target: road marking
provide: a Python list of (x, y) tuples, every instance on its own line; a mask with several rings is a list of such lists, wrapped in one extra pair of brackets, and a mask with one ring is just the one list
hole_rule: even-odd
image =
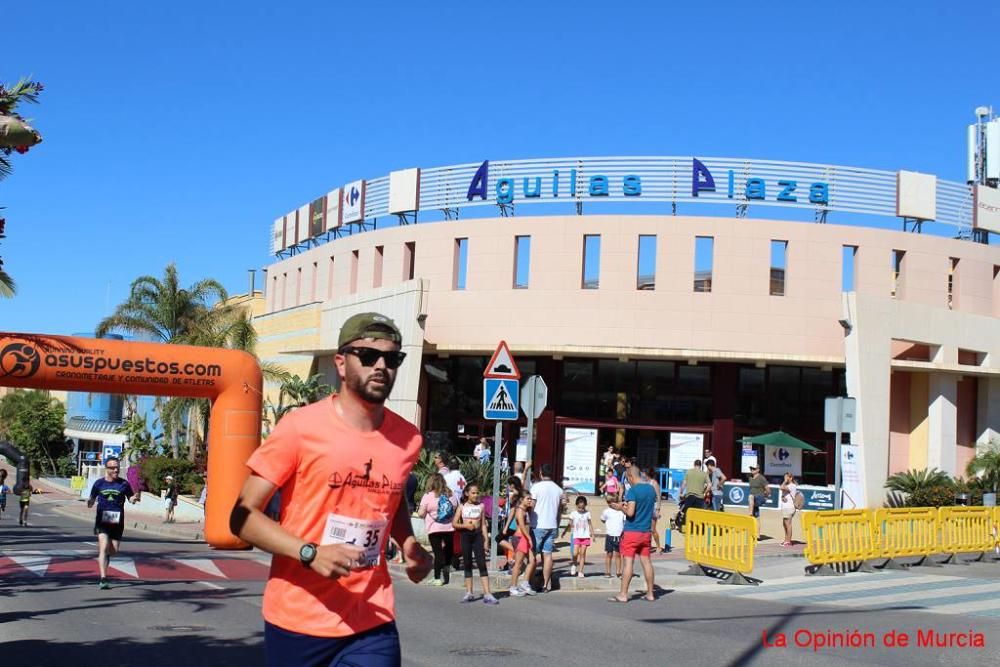
[(210, 575), (224, 579), (228, 577), (219, 569), (211, 559), (192, 558), (192, 559), (185, 558), (181, 559), (174, 559), (179, 563), (193, 568)]
[(46, 556), (10, 556), (10, 559), (22, 567), (41, 577), (46, 574), (51, 558)]
[(211, 588), (217, 590), (227, 590), (222, 586), (220, 586), (211, 582), (203, 581), (199, 581), (195, 582), (206, 587)]
[(139, 579), (134, 560), (131, 558), (122, 558), (116, 556), (109, 561), (109, 568), (122, 572), (136, 579)]

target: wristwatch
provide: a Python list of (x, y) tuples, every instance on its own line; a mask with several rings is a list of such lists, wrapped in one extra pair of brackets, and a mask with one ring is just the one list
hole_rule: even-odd
[(317, 554), (317, 545), (314, 543), (307, 543), (302, 546), (299, 551), (299, 558), (303, 566), (309, 568)]

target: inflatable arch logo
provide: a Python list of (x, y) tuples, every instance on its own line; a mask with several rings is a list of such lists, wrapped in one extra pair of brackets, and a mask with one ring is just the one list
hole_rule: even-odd
[(230, 512), (249, 473), (245, 463), (261, 440), (262, 377), (258, 362), (252, 355), (238, 351), (199, 347), (34, 334), (0, 332), (0, 386), (105, 393), (175, 396), (210, 399), (212, 403), (209, 424), (208, 457), (211, 485), (206, 507), (205, 538), (211, 546), (222, 549), (237, 549), (249, 546), (229, 531)]

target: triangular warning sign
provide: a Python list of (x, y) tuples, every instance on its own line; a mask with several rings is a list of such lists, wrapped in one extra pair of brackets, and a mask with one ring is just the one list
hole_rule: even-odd
[(497, 389), (491, 397), (488, 403), (488, 410), (493, 411), (504, 411), (502, 412), (516, 411), (517, 409), (504, 383), (498, 383)]
[(483, 374), (484, 378), (515, 379), (521, 379), (521, 374), (513, 358), (505, 341), (500, 341), (492, 357), (486, 367)]

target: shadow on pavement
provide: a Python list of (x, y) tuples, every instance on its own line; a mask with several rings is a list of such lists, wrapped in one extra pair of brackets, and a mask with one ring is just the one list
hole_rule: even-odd
[(250, 636), (242, 640), (220, 639), (190, 633), (194, 629), (189, 626), (176, 626), (176, 632), (169, 628), (150, 628), (151, 632), (159, 632), (161, 636), (149, 640), (120, 638), (89, 642), (63, 642), (52, 640), (28, 640), (5, 642), (3, 650), (4, 661), (22, 667), (49, 667), (62, 664), (91, 665), (113, 664), (117, 667), (176, 667), (180, 665), (199, 665), (252, 667), (265, 664), (262, 631), (248, 632)]

